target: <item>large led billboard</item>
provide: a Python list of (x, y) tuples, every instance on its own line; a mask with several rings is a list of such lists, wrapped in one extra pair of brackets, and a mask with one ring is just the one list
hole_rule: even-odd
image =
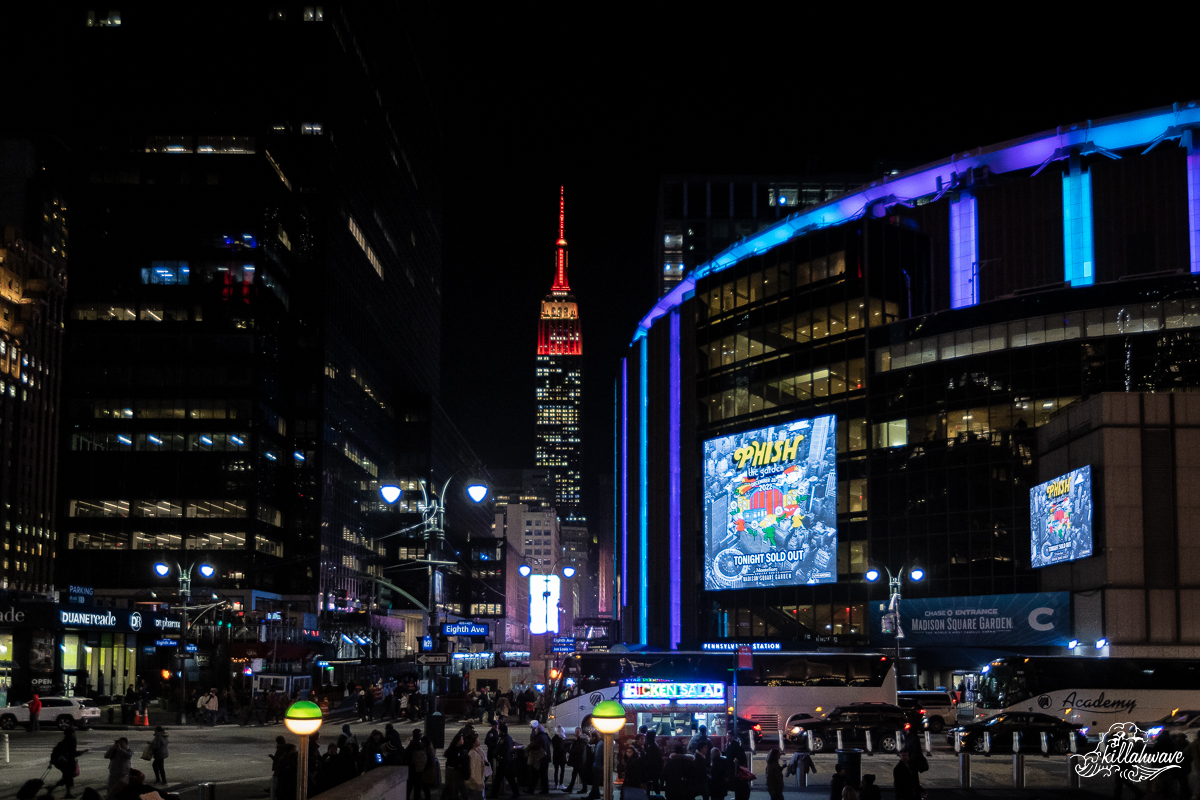
[(1093, 553), (1093, 504), (1090, 464), (1030, 489), (1031, 557), (1032, 568), (1037, 568), (1088, 557)]
[(704, 505), (706, 540), (705, 586), (709, 591), (765, 586), (783, 586), (837, 582), (837, 532), (836, 417), (829, 415), (712, 439), (704, 443)]
[(529, 592), (530, 606), (529, 629), (531, 634), (559, 633), (559, 615), (558, 608), (561, 596), (559, 576), (552, 574), (548, 575), (534, 574), (529, 576)]

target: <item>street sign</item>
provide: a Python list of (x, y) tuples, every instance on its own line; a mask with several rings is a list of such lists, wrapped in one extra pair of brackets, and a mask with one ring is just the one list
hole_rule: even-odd
[(752, 649), (751, 645), (739, 645), (737, 652), (737, 669), (752, 669)]
[(185, 645), (185, 650), (190, 653), (194, 653), (198, 651), (198, 645), (190, 643)]
[(432, 636), (427, 634), (422, 638), (421, 645), (421, 649), (426, 651), (433, 650), (433, 641)]
[(489, 633), (489, 626), (485, 623), (477, 623), (466, 621), (462, 621), (454, 623), (444, 623), (442, 627), (442, 632), (444, 636), (473, 636), (486, 637)]
[(176, 647), (179, 645), (179, 641), (175, 639), (157, 639), (154, 644), (158, 647)]
[(565, 653), (570, 654), (576, 651), (575, 637), (561, 636), (552, 638), (552, 653)]
[(417, 665), (432, 666), (448, 666), (451, 662), (451, 658), (449, 653), (423, 653), (416, 656), (415, 660)]

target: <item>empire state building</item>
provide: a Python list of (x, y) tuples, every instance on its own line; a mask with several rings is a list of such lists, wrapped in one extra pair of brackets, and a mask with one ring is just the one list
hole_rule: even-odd
[(548, 470), (553, 477), (556, 508), (565, 522), (583, 521), (580, 495), (582, 456), (581, 426), (582, 422), (582, 353), (580, 321), (577, 304), (568, 282), (563, 190), (560, 186), (559, 235), (556, 245), (554, 278), (550, 293), (542, 301), (538, 328), (536, 398), (537, 404), (535, 464)]

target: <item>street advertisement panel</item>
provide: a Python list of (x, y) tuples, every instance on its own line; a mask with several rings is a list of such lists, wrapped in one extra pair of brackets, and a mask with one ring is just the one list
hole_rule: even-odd
[[(902, 599), (899, 604), (904, 647), (1008, 647), (1066, 645), (1071, 637), (1070, 592), (1041, 592), (1020, 594)], [(873, 602), (870, 607), (872, 645), (895, 644), (895, 633), (883, 633), (883, 618), (887, 611), (887, 602)]]
[(1090, 464), (1030, 489), (1031, 561), (1033, 569), (1092, 556), (1093, 549), (1093, 501)]
[(529, 628), (530, 634), (559, 633), (559, 617), (558, 608), (561, 597), (560, 592), (560, 578), (556, 575), (543, 575), (535, 574), (529, 576), (529, 589), (530, 607)]
[(837, 531), (836, 416), (828, 415), (711, 439), (704, 443), (704, 506), (706, 539), (705, 588), (711, 590), (814, 584), (837, 582)]

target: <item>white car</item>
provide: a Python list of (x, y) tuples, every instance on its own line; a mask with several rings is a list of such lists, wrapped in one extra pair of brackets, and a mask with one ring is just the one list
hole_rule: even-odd
[[(90, 698), (68, 697), (41, 697), (42, 708), (39, 714), (39, 723), (48, 726), (52, 724), (61, 729), (69, 727), (85, 728), (100, 719), (101, 711)], [(0, 708), (0, 729), (10, 730), (19, 725), (28, 727), (29, 719), (28, 703), (17, 706)]]

